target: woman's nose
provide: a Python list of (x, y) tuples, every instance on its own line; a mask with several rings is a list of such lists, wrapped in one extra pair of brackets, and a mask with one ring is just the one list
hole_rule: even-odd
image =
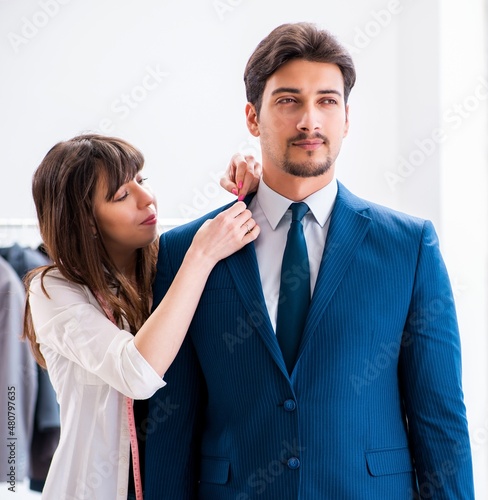
[(143, 207), (150, 205), (155, 203), (155, 197), (150, 188), (146, 185), (141, 185), (137, 183), (138, 195), (138, 204)]

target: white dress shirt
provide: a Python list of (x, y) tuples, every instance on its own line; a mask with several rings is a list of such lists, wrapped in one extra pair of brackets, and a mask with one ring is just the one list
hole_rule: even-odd
[(43, 492), (43, 499), (102, 500), (127, 498), (130, 445), (130, 437), (124, 395), (137, 400), (147, 398), (166, 384), (135, 347), (132, 334), (115, 326), (106, 316), (93, 295), (86, 287), (68, 282), (58, 271), (52, 271), (43, 280), (50, 299), (42, 292), (39, 275), (33, 280), (30, 289), (30, 303), (35, 331), (60, 407), (61, 433), (59, 445), (54, 455)]
[[(257, 192), (248, 206), (261, 230), (259, 237), (254, 242), (263, 291), (270, 319), (276, 332), (276, 317), (280, 286), (281, 266), (288, 232), (291, 222), (291, 211), (289, 207), (293, 202), (274, 191), (261, 179)], [(302, 220), (310, 265), (311, 295), (312, 296), (317, 278), (328, 230), (330, 217), (336, 197), (338, 188), (335, 177), (328, 185), (303, 200), (309, 207), (309, 211)]]

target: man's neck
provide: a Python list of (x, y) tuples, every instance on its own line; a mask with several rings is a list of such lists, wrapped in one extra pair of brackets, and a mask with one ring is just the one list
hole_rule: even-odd
[(267, 186), (288, 199), (295, 201), (300, 201), (306, 198), (315, 192), (321, 189), (330, 183), (334, 177), (333, 169), (331, 169), (323, 175), (314, 177), (298, 177), (282, 172), (277, 175), (271, 175), (269, 174), (263, 164), (263, 179)]

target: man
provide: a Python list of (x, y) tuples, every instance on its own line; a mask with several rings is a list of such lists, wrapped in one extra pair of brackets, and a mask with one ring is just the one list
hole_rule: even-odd
[[(335, 162), (349, 127), (347, 99), (356, 79), (351, 57), (330, 34), (306, 23), (281, 25), (260, 43), (246, 66), (245, 79), (248, 101), (246, 112), (248, 129), (261, 140), (263, 177), (249, 207), (262, 232), (256, 242), (218, 264), (209, 279), (182, 350), (165, 377), (168, 385), (152, 398), (147, 423), (146, 499), (199, 499), (351, 500), (474, 499), (470, 448), (461, 383), (459, 335), (451, 289), (432, 224), (359, 199), (335, 180)], [(162, 235), (154, 299), (157, 304), (168, 288), (198, 227), (205, 218)], [(307, 248), (298, 261), (287, 268), (290, 254), (304, 248), (303, 238)], [(290, 297), (305, 283), (309, 298)], [(306, 313), (301, 325), (290, 327), (301, 314), (302, 299)]]

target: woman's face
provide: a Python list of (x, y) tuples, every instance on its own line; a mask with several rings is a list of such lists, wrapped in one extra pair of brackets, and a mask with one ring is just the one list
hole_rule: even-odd
[(138, 172), (135, 178), (124, 184), (119, 188), (111, 200), (106, 200), (107, 186), (105, 177), (101, 175), (96, 190), (94, 200), (94, 213), (100, 233), (99, 237), (103, 238), (104, 245), (116, 265), (121, 268), (127, 264), (127, 259), (131, 258), (137, 249), (145, 247), (154, 241), (157, 236), (157, 203), (153, 194), (141, 172)]

